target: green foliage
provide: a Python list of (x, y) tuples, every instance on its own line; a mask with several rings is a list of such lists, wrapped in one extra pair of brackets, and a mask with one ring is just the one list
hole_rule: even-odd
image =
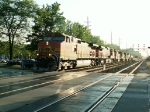
[(8, 57), (9, 53), (8, 51), (9, 45), (10, 44), (6, 41), (2, 41), (4, 42), (0, 41), (0, 55), (3, 54), (7, 55)]
[(128, 48), (130, 49), (124, 49), (121, 51), (132, 54), (132, 56), (133, 56), (136, 57), (134, 56), (143, 57), (140, 55), (142, 54), (138, 52), (140, 51), (134, 51), (134, 49), (132, 48)]
[(64, 27), (63, 27), (65, 23), (65, 17), (63, 17), (63, 13), (61, 12), (60, 11), (60, 4), (56, 2), (57, 3), (51, 4), (53, 5), (48, 5), (44, 6), (44, 4), (42, 8), (38, 8), (38, 10), (36, 12), (37, 15), (35, 16), (34, 21), (34, 26), (32, 28), (33, 32), (32, 35), (28, 35), (28, 41), (32, 42), (31, 43), (31, 44), (28, 48), (33, 51), (33, 50), (37, 50), (37, 46), (38, 42), (40, 42), (46, 34), (53, 32), (62, 32), (64, 31)]
[[(36, 56), (36, 51), (30, 51), (26, 49), (26, 46), (28, 45), (18, 44), (14, 44), (14, 47), (13, 48), (15, 52), (14, 53), (13, 57), (16, 58), (21, 58), (21, 55), (23, 55), (28, 58), (29, 56), (29, 55), (35, 58)], [(10, 56), (9, 53), (8, 49), (9, 47), (9, 42), (7, 41), (0, 41), (0, 55), (3, 54), (4, 54), (9, 57)]]
[(23, 37), (24, 39), (24, 36), (23, 36), (26, 32), (29, 27), (30, 29), (29, 18), (31, 18), (36, 14), (34, 13), (37, 6), (34, 2), (33, 0), (1, 0), (0, 3), (0, 14), (1, 16), (0, 21), (0, 25), (2, 30), (0, 30), (0, 34), (2, 34), (5, 38), (5, 40), (8, 40), (9, 44), (9, 51), (10, 59), (12, 58), (13, 54), (13, 47), (16, 40), (19, 40), (16, 38), (20, 38)]
[(114, 44), (107, 44), (103, 45), (106, 46), (110, 48), (112, 48), (116, 50), (121, 50), (119, 46)]
[(32, 28), (33, 32), (32, 35), (28, 35), (28, 41), (32, 42), (31, 43), (31, 44), (27, 46), (28, 49), (32, 51), (37, 50), (37, 45), (41, 40), (42, 42), (43, 37), (47, 34), (53, 32), (65, 33), (65, 34), (73, 36), (79, 38), (84, 41), (89, 42), (87, 43), (92, 43), (100, 45), (104, 45), (104, 41), (99, 39), (101, 38), (98, 36), (94, 36), (92, 35), (90, 30), (85, 26), (80, 24), (81, 23), (75, 22), (74, 23), (70, 21), (69, 20), (65, 21), (65, 17), (63, 17), (63, 13), (61, 12), (60, 11), (60, 4), (56, 2), (57, 3), (51, 4), (53, 5), (48, 5), (44, 6), (44, 4), (42, 8), (38, 8), (34, 21), (34, 26)]
[[(10, 58), (19, 56), (22, 54), (28, 57), (32, 55), (32, 57), (36, 57), (37, 44), (41, 41), (46, 34), (53, 32), (65, 33), (65, 34), (73, 36), (79, 38), (84, 41), (95, 44), (105, 46), (116, 49), (116, 50), (120, 50), (120, 47), (116, 45), (112, 44), (104, 44), (104, 41), (100, 39), (100, 36), (98, 36), (92, 35), (90, 30), (85, 26), (77, 22), (72, 23), (74, 22), (68, 21), (70, 20), (65, 21), (65, 17), (63, 16), (63, 12), (60, 12), (60, 4), (56, 2), (51, 5), (46, 5), (41, 8), (32, 0), (1, 0), (0, 3), (0, 38), (3, 42), (0, 42), (0, 54), (5, 54), (10, 56)], [(140, 55), (140, 53), (132, 49), (124, 50), (124, 52), (126, 52), (130, 53), (134, 55)], [(29, 45), (22, 45), (20, 41), (24, 39), (27, 39), (27, 42), (31, 42), (31, 44)], [(23, 36), (29, 31), (32, 26), (32, 33), (30, 33), (27, 37)], [(30, 24), (32, 19), (33, 21), (33, 26)], [(4, 42), (5, 39), (9, 42)]]
[(92, 35), (90, 30), (89, 29), (88, 30), (86, 26), (79, 24), (81, 23), (76, 22), (72, 23), (71, 21), (67, 20), (65, 26), (65, 33), (64, 31), (65, 34), (73, 36), (79, 38), (84, 41), (89, 42), (87, 43), (92, 43), (100, 45), (103, 45), (104, 43), (104, 41), (100, 40), (100, 37), (98, 36), (94, 36)]

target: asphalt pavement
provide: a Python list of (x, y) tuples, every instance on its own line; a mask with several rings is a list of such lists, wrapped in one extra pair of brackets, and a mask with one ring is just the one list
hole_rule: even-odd
[(116, 105), (112, 112), (150, 112), (150, 69), (147, 67), (146, 62), (145, 60), (142, 65), (139, 68), (137, 72), (137, 73), (134, 74), (134, 78), (133, 79), (129, 85), (127, 89), (122, 96)]

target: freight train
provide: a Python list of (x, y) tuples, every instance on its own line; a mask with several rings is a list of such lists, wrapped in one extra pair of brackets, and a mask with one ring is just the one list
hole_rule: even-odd
[(124, 53), (120, 51), (107, 47), (106, 47), (91, 43), (87, 43), (78, 38), (61, 33), (53, 33), (46, 35), (42, 41), (38, 43), (37, 58), (36, 69), (44, 68), (48, 70), (59, 70), (72, 68), (84, 66), (98, 66), (102, 64), (109, 63), (117, 62), (122, 61), (128, 61), (132, 59), (132, 57), (130, 54)]

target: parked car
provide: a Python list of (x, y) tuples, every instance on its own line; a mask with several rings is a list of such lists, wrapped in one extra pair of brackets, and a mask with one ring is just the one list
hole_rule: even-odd
[(21, 63), (22, 62), (18, 59), (15, 59), (7, 61), (7, 65), (20, 65)]
[(37, 61), (34, 59), (29, 59), (27, 60), (22, 60), (20, 66), (21, 64), (22, 69), (27, 68), (31, 68), (35, 65), (33, 64)]
[(1, 64), (2, 63), (6, 63), (7, 62), (6, 59), (0, 59)]

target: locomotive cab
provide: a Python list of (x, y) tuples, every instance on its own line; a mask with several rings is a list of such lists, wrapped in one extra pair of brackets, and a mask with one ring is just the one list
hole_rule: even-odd
[(54, 70), (57, 69), (60, 57), (60, 48), (59, 50), (61, 43), (63, 43), (65, 41), (65, 37), (62, 35), (56, 34), (58, 35), (48, 35), (43, 38), (43, 41), (38, 44), (37, 59), (37, 69), (40, 68), (45, 68)]

